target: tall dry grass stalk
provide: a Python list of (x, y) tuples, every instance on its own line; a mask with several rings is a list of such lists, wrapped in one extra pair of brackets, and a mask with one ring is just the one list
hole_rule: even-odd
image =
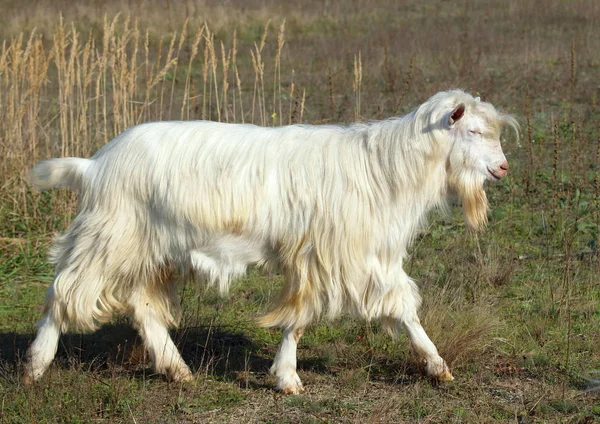
[(361, 54), (359, 51), (358, 56), (354, 55), (354, 64), (353, 73), (354, 77), (353, 82), (353, 90), (355, 97), (355, 121), (361, 121), (361, 95), (362, 73), (362, 63)]
[(283, 125), (281, 94), (281, 55), (285, 40), (284, 42), (285, 18), (280, 27), (277, 42), (277, 48), (275, 58), (273, 84), (273, 102), (272, 113), (273, 125)]
[[(214, 41), (214, 34), (211, 34), (206, 40), (208, 46), (209, 62), (209, 67), (211, 71), (212, 78), (210, 81), (210, 88), (209, 95), (211, 91), (212, 93), (212, 86), (214, 85), (215, 102), (216, 106), (217, 117), (217, 121), (221, 123), (221, 110), (220, 106), (218, 85), (217, 80), (217, 76), (218, 62), (215, 50)], [(209, 109), (212, 105), (211, 96), (209, 96)]]
[(191, 89), (192, 81), (192, 74), (193, 64), (198, 52), (200, 43), (204, 34), (206, 26), (203, 26), (198, 28), (192, 44), (190, 56), (187, 69), (184, 91), (184, 95), (181, 107), (180, 116), (180, 120), (190, 119), (191, 114), (190, 105), (190, 100), (195, 100), (195, 95)]
[(221, 105), (225, 118), (225, 122), (229, 122), (229, 107), (228, 102), (229, 80), (229, 68), (231, 61), (232, 51), (227, 52), (222, 41), (221, 44), (221, 52), (222, 74), (222, 78), (221, 82), (222, 88), (222, 105)]
[(250, 50), (252, 62), (255, 75), (254, 86), (254, 91), (252, 103), (252, 123), (255, 123), (255, 115), (254, 111), (258, 100), (258, 108), (260, 116), (260, 120), (259, 123), (264, 126), (266, 123), (266, 113), (264, 81), (265, 64), (262, 58), (262, 52), (264, 48), (270, 24), (270, 19), (265, 26), (259, 44), (254, 43), (254, 51)]
[[(303, 120), (307, 92), (294, 85), (293, 72), (288, 89), (284, 90), (282, 79), (282, 60), (285, 43), (285, 20), (281, 23), (273, 49), (267, 51), (269, 21), (265, 27), (260, 39), (243, 63), (252, 63), (254, 74), (254, 88), (244, 85), (244, 76), (250, 83), (252, 69), (241, 67), (237, 35), (234, 31), (230, 49), (224, 41), (218, 41), (206, 24), (194, 27), (186, 20), (180, 30), (153, 42), (147, 30), (141, 30), (136, 20), (118, 15), (111, 19), (105, 16), (101, 37), (91, 33), (84, 35), (61, 19), (57, 24), (50, 45), (45, 46), (42, 36), (34, 31), (3, 42), (0, 48), (0, 155), (2, 208), (20, 219), (49, 218), (40, 214), (38, 194), (32, 193), (26, 182), (28, 169), (37, 161), (48, 157), (81, 156), (87, 157), (119, 133), (132, 126), (147, 121), (175, 119), (208, 119), (221, 121), (250, 122), (266, 125), (282, 125)], [(75, 196), (58, 191), (50, 195), (53, 210), (68, 214), (74, 210)], [(15, 225), (3, 226), (2, 230), (13, 235), (20, 232), (15, 218)], [(267, 104), (265, 87), (272, 83), (273, 95), (271, 106)], [(360, 88), (361, 67), (359, 55), (357, 65), (357, 76)], [(273, 63), (273, 69), (265, 72), (266, 63)], [(271, 109), (272, 119), (268, 119), (267, 108)]]

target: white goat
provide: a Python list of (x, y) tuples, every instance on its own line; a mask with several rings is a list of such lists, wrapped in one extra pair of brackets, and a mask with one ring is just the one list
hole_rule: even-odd
[(286, 278), (277, 307), (260, 320), (261, 326), (283, 326), (283, 340), (270, 371), (277, 377), (277, 388), (285, 393), (299, 393), (303, 386), (296, 372), (296, 347), (304, 328), (321, 315), (332, 318), (346, 310), (366, 319), (379, 318), (393, 334), (404, 326), (415, 352), (425, 360), (427, 374), (441, 380), (453, 380), (450, 371), (421, 326), (417, 314), (421, 301), (416, 285), (401, 268), (410, 242), (432, 208), (443, 206), (450, 191), (462, 198), (467, 224), (476, 229), (486, 224), (487, 203), (483, 183), (502, 179), (509, 169), (499, 141), (501, 127), (505, 124), (518, 128), (514, 118), (497, 113), (493, 106), (458, 90), (438, 93), (407, 116), (345, 127), (297, 125), (275, 128), (208, 122), (162, 122), (139, 125), (121, 134), (89, 159), (69, 158), (42, 161), (32, 171), (32, 182), (41, 189), (64, 186), (80, 191), (79, 211), (68, 230), (56, 238), (50, 257), (56, 265), (54, 281), (48, 292), (38, 335), (29, 349), (24, 381), (31, 382), (42, 375), (55, 356), (59, 334), (69, 329), (93, 331), (117, 312), (130, 312), (151, 356), (156, 370), (179, 382), (193, 377), (166, 330), (178, 324), (179, 303), (174, 272), (191, 268), (204, 274), (208, 283), (225, 293), (232, 279), (244, 273), (248, 265), (280, 266)]

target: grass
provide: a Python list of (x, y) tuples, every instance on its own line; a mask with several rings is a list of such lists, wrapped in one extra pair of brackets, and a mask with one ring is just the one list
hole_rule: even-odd
[[(600, 201), (600, 155), (597, 77), (600, 61), (599, 7), (594, 2), (549, 0), (545, 3), (501, 1), (427, 2), (372, 0), (360, 7), (341, 1), (290, 6), (285, 2), (242, 2), (194, 4), (190, 2), (98, 3), (39, 0), (34, 6), (3, 0), (0, 21), (0, 209), (0, 419), (4, 422), (521, 422), (600, 422), (598, 379), (600, 364)], [(124, 129), (141, 122), (163, 119), (205, 119), (275, 125), (297, 122), (316, 123), (377, 119), (407, 112), (435, 92), (460, 86), (516, 115), (522, 126), (521, 140), (507, 139), (504, 146), (511, 168), (508, 179), (487, 189), (492, 208), (488, 230), (476, 236), (467, 232), (457, 209), (450, 216), (436, 216), (414, 245), (405, 269), (418, 281), (425, 301), (421, 315), (424, 326), (452, 367), (456, 382), (438, 385), (421, 376), (404, 337), (393, 341), (378, 325), (344, 317), (331, 323), (316, 322), (299, 345), (299, 372), (308, 392), (287, 398), (272, 391), (273, 380), (267, 372), (281, 337), (279, 331), (257, 328), (255, 318), (275, 299), (282, 277), (254, 272), (235, 284), (227, 300), (208, 290), (183, 287), (184, 319), (175, 336), (197, 379), (189, 385), (171, 384), (153, 373), (139, 338), (123, 317), (91, 335), (73, 334), (62, 336), (56, 361), (42, 381), (31, 388), (22, 385), (19, 371), (53, 271), (44, 259), (53, 233), (65, 229), (75, 210), (76, 196), (68, 192), (34, 193), (26, 183), (27, 170), (41, 158), (70, 155), (87, 156)]]

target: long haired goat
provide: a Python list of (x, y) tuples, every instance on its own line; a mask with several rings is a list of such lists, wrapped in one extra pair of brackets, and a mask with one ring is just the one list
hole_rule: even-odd
[(286, 393), (299, 393), (303, 386), (296, 372), (296, 346), (304, 328), (321, 315), (333, 318), (345, 310), (367, 319), (379, 318), (393, 334), (404, 327), (416, 353), (426, 361), (426, 373), (441, 380), (452, 380), (451, 372), (420, 324), (417, 312), (421, 302), (416, 285), (404, 272), (402, 264), (414, 235), (432, 208), (443, 206), (450, 192), (462, 198), (467, 223), (476, 230), (486, 224), (487, 202), (483, 182), (501, 180), (509, 169), (498, 138), (503, 125), (518, 126), (511, 116), (499, 114), (493, 106), (458, 90), (438, 93), (407, 116), (345, 127), (298, 125), (275, 128), (208, 122), (159, 122), (140, 125), (123, 132), (89, 159), (74, 158), (54, 159), (39, 163), (32, 171), (32, 182), (41, 189), (63, 186), (80, 191), (79, 211), (68, 230), (56, 238), (50, 256), (56, 267), (36, 339), (29, 349), (24, 379), (30, 382), (40, 377), (54, 358), (60, 333), (70, 329), (92, 331), (119, 312), (129, 312), (146, 345), (156, 370), (179, 382), (193, 378), (167, 331), (178, 323), (179, 305), (175, 276), (189, 268), (204, 275), (207, 283), (225, 292), (234, 278), (244, 273), (248, 265), (279, 266), (286, 278), (278, 303), (259, 323), (264, 326), (282, 326), (283, 340), (270, 371), (277, 376), (277, 388)]

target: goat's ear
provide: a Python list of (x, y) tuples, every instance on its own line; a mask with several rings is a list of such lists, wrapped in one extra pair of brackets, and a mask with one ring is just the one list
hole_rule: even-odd
[(459, 120), (463, 117), (465, 110), (465, 105), (461, 102), (451, 113), (448, 122), (450, 126), (452, 126)]

